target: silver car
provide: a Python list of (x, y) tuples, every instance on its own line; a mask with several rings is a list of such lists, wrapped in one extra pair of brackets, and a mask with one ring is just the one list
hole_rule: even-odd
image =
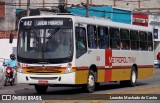
[(160, 68), (160, 61), (156, 59), (154, 61), (154, 67), (156, 68)]

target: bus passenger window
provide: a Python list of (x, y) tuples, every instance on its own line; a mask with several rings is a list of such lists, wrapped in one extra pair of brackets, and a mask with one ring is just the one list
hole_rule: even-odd
[(108, 28), (102, 27), (98, 27), (98, 38), (99, 48), (101, 49), (105, 49), (109, 47), (109, 39), (108, 32)]
[(148, 35), (147, 39), (148, 43), (148, 50), (151, 51), (153, 50), (153, 42), (152, 33), (149, 32)]
[(147, 41), (147, 32), (139, 32), (140, 40), (140, 50), (148, 50)]
[(114, 39), (110, 39), (110, 44), (112, 49), (120, 49), (120, 45), (121, 47), (120, 43), (121, 44), (119, 40)]
[(94, 49), (98, 48), (97, 47), (97, 40), (96, 27), (94, 26), (89, 26), (87, 27), (88, 31), (88, 47)]
[(109, 29), (110, 39), (110, 45), (112, 49), (120, 49), (121, 44), (120, 41), (120, 36), (119, 29), (117, 28), (111, 28)]
[(139, 36), (138, 31), (135, 31), (131, 30), (130, 33), (131, 47), (132, 50), (139, 50)]
[(122, 47), (121, 45), (121, 49), (130, 49), (130, 45), (129, 34), (129, 30), (125, 29), (121, 29), (120, 31), (121, 43)]
[(153, 50), (152, 43), (150, 42), (148, 42), (148, 50), (151, 51)]

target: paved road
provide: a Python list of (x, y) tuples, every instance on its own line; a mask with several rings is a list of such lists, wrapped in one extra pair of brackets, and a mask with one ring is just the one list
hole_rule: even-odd
[[(46, 96), (43, 96), (43, 97), (52, 99), (54, 100), (49, 101), (48, 100), (38, 101), (12, 101), (12, 103), (84, 103), (82, 102), (89, 103), (122, 103), (123, 100), (104, 100), (106, 96), (118, 94), (160, 94), (160, 69), (155, 69), (155, 75), (152, 77), (147, 79), (141, 80), (138, 81), (138, 83), (136, 87), (122, 87), (118, 84), (120, 83), (105, 83), (101, 84), (98, 90), (91, 94), (83, 93), (79, 87), (74, 88), (72, 87), (49, 87), (48, 92), (47, 90)], [(6, 94), (25, 95), (38, 95), (35, 90), (33, 86), (24, 84), (17, 84), (14, 86), (8, 86), (4, 87), (3, 84), (0, 84), (0, 94)], [(147, 103), (160, 103), (156, 100), (144, 100), (136, 101), (134, 100), (135, 102), (142, 103), (146, 102)], [(0, 101), (0, 103), (11, 103), (11, 101)], [(132, 101), (125, 100), (123, 102), (128, 103)], [(63, 99), (75, 99), (73, 100), (65, 100)], [(55, 99), (59, 98), (59, 100), (55, 100)], [(92, 100), (87, 100), (90, 99)]]

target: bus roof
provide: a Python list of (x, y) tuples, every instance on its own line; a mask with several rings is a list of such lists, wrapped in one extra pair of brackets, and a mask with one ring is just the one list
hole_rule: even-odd
[(87, 17), (76, 16), (71, 14), (69, 15), (62, 14), (60, 15), (45, 15), (31, 16), (20, 18), (22, 19), (37, 18), (51, 18), (55, 17), (66, 18), (72, 18), (75, 23), (80, 23), (85, 24), (96, 25), (105, 26), (119, 28), (133, 30), (143, 31), (152, 32), (153, 30), (153, 28), (149, 27), (140, 26), (136, 25), (127, 24), (115, 22), (112, 21), (104, 18), (94, 17), (96, 18), (91, 17), (87, 18)]

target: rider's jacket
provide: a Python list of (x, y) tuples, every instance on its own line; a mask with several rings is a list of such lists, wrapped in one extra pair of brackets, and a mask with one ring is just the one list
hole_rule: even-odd
[(11, 60), (11, 59), (7, 61), (4, 63), (4, 65), (12, 67), (14, 70), (16, 68), (17, 64), (16, 60)]

